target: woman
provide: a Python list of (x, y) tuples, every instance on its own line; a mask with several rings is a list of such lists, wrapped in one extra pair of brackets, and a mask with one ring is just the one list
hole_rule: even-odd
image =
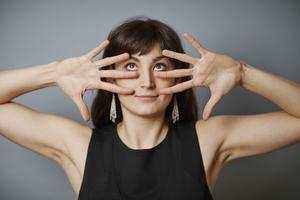
[[(169, 26), (157, 20), (132, 18), (115, 28), (100, 45), (85, 55), (26, 68), (0, 71), (0, 131), (3, 136), (16, 143), (56, 161), (65, 171), (79, 200), (80, 199), (212, 199), (212, 193), (221, 169), (230, 161), (238, 158), (270, 152), (298, 142), (300, 138), (300, 108), (297, 104), (300, 98), (300, 88), (299, 84), (264, 71), (230, 57), (212, 52), (206, 49), (188, 33), (184, 34), (185, 39), (199, 52), (201, 58), (189, 56), (184, 53), (178, 36)], [(90, 114), (82, 99), (85, 91), (97, 89), (98, 93), (93, 103), (91, 114), (95, 129), (88, 126), (64, 117), (36, 111), (11, 100), (17, 96), (38, 89), (57, 85), (75, 102), (85, 120), (89, 120)], [(240, 86), (265, 97), (280, 107), (283, 111), (251, 115), (227, 115), (209, 116), (213, 108), (225, 95), (236, 86)], [(197, 119), (197, 108), (192, 88), (207, 86), (212, 94), (203, 111), (203, 119)], [(104, 49), (103, 59), (95, 61), (91, 60)], [(16, 119), (19, 126), (13, 125)]]

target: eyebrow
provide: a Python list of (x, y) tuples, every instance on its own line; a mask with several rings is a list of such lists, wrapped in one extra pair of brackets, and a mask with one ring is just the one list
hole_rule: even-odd
[[(152, 61), (155, 62), (167, 57), (163, 56), (159, 56), (154, 58), (153, 57)], [(131, 56), (130, 55), (130, 59), (132, 59), (138, 62), (140, 62), (140, 61), (137, 57)]]

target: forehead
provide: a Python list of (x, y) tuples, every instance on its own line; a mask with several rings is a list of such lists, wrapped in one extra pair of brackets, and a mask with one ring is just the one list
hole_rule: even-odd
[(129, 61), (144, 62), (150, 62), (163, 61), (172, 65), (171, 59), (162, 55), (162, 50), (159, 44), (160, 43), (155, 43), (152, 48), (146, 53), (142, 55), (139, 54), (142, 52), (139, 52), (131, 54), (130, 55), (129, 59), (121, 61), (115, 64), (119, 65)]
[(131, 56), (140, 57), (146, 57), (161, 56), (162, 49), (161, 48), (159, 44), (157, 43), (155, 43), (151, 49), (150, 50), (150, 51), (142, 55), (139, 54), (142, 52), (136, 52), (138, 53), (131, 54)]

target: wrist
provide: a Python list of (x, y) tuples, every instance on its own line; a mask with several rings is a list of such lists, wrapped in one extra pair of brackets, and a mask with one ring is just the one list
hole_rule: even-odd
[(248, 65), (245, 61), (239, 60), (240, 66), (241, 64), (240, 77), (241, 77), (239, 81), (238, 85), (243, 87), (246, 81), (247, 76), (250, 66), (251, 65)]
[(42, 64), (41, 70), (42, 68), (42, 74), (44, 74), (40, 76), (41, 78), (41, 83), (43, 86), (44, 87), (48, 87), (57, 86), (57, 67), (59, 63), (59, 61), (54, 61), (47, 64), (43, 65)]

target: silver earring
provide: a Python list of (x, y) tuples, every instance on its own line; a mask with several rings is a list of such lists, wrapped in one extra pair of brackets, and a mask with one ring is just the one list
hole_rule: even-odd
[(112, 99), (110, 111), (110, 120), (115, 123), (117, 115), (116, 111), (116, 107), (115, 98), (114, 94), (112, 94)]
[(174, 124), (178, 119), (179, 121), (179, 116), (178, 105), (176, 95), (174, 97), (173, 109), (172, 114), (172, 118)]

